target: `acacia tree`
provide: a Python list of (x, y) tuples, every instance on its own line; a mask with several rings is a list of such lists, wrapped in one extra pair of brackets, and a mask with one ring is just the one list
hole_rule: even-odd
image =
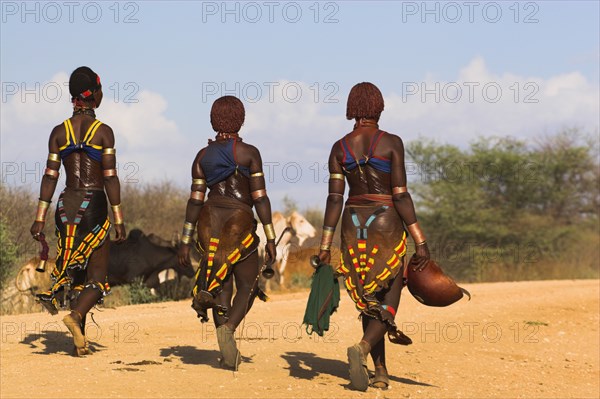
[[(533, 267), (540, 267), (548, 260), (563, 257), (567, 249), (575, 254), (581, 250), (590, 252), (595, 248), (582, 248), (591, 240), (598, 240), (599, 179), (598, 150), (596, 142), (574, 130), (567, 130), (557, 135), (538, 140), (533, 146), (512, 138), (479, 139), (464, 150), (452, 145), (443, 145), (432, 142), (413, 142), (408, 145), (407, 152), (412, 161), (409, 165), (409, 181), (415, 194), (419, 217), (428, 234), (434, 257), (452, 274), (465, 280), (483, 280), (487, 267), (510, 267), (513, 272), (521, 273)], [(544, 278), (542, 270), (538, 278)]]

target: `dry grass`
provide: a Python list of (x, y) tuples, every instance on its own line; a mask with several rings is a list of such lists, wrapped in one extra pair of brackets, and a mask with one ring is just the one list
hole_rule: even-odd
[[(472, 275), (468, 281), (475, 282), (557, 279), (599, 279), (600, 237), (593, 228), (586, 228), (571, 237), (569, 242), (561, 243), (563, 251), (559, 257), (553, 257), (542, 253), (532, 262), (515, 261), (510, 256), (477, 266), (477, 275)], [(176, 186), (169, 182), (149, 185), (123, 185), (122, 198), (127, 230), (138, 228), (147, 233), (153, 233), (169, 240), (180, 231), (183, 222), (187, 200), (187, 190)], [(25, 188), (0, 185), (1, 221), (5, 224), (7, 233), (2, 240), (9, 240), (17, 248), (12, 259), (2, 259), (1, 268), (7, 271), (9, 277), (13, 276), (26, 261), (39, 252), (39, 244), (30, 238), (29, 229), (34, 218), (37, 195)], [(188, 278), (165, 285), (156, 296), (151, 296), (147, 290), (138, 285), (113, 287), (113, 294), (106, 298), (106, 306), (111, 307), (146, 302), (188, 298), (192, 283)], [(319, 234), (315, 238), (308, 240), (302, 248), (293, 248), (288, 259), (284, 286), (279, 288), (286, 291), (304, 289), (309, 285), (313, 270), (309, 262), (311, 256), (317, 254), (320, 238)], [(45, 231), (53, 256), (55, 245), (53, 209), (50, 209)], [(332, 255), (332, 264), (337, 266), (339, 259), (339, 228), (334, 240)], [(311, 208), (311, 219), (318, 223), (318, 212)], [(438, 259), (443, 267), (444, 259)]]

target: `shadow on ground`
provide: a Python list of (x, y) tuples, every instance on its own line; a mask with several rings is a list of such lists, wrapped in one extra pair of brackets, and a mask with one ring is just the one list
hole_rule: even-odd
[[(31, 353), (38, 354), (46, 355), (62, 353), (63, 354), (72, 355), (74, 346), (71, 335), (63, 331), (43, 331), (40, 333), (29, 333), (20, 343), (25, 345), (29, 345), (32, 349), (41, 349)], [(94, 342), (88, 342), (89, 348), (92, 353), (97, 352), (105, 348), (105, 346)]]
[[(289, 367), (285, 368), (289, 371), (291, 377), (302, 379), (311, 380), (320, 375), (324, 374), (336, 377), (347, 381), (349, 377), (348, 370), (348, 364), (342, 361), (334, 359), (327, 359), (319, 357), (313, 353), (297, 352), (287, 352), (280, 356), (289, 363)], [(391, 381), (398, 382), (403, 384), (432, 387), (437, 386), (421, 382), (407, 378), (397, 377), (393, 375), (389, 377)], [(342, 384), (343, 387), (349, 388), (348, 384)]]
[[(216, 368), (221, 368), (219, 364), (220, 352), (215, 350), (199, 349), (192, 346), (174, 346), (160, 349), (160, 356), (164, 358), (168, 358), (172, 356), (178, 357), (182, 363), (190, 365), (207, 365)], [(254, 359), (242, 355), (242, 363), (252, 363)]]

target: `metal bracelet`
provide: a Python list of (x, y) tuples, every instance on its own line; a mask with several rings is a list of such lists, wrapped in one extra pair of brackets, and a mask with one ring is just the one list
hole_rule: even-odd
[(59, 173), (58, 171), (51, 168), (46, 168), (44, 174), (45, 175), (58, 179), (59, 177)]
[(48, 209), (50, 205), (50, 202), (46, 201), (40, 199), (38, 202), (38, 205), (35, 222), (45, 222)]
[(193, 223), (185, 221), (183, 228), (183, 235), (192, 235), (195, 229), (195, 227)]
[(203, 202), (205, 198), (205, 193), (201, 191), (191, 191), (190, 195), (190, 199), (191, 199)]
[(59, 163), (61, 162), (61, 158), (60, 158), (59, 154), (53, 153), (49, 153), (48, 156), (48, 161), (59, 162)]
[(330, 180), (340, 180), (344, 181), (345, 179), (344, 175), (341, 173), (331, 173), (329, 179)]
[(415, 243), (422, 243), (426, 241), (424, 234), (421, 229), (417, 222), (416, 222), (406, 227), (407, 228)]
[(102, 152), (102, 155), (115, 155), (116, 153), (116, 149), (114, 148), (104, 148)]
[(185, 244), (189, 244), (191, 241), (195, 228), (194, 224), (186, 221), (184, 224), (182, 234), (181, 242)]
[(105, 177), (109, 177), (116, 176), (117, 174), (117, 170), (115, 169), (106, 169), (104, 170), (103, 171), (103, 176)]
[(122, 225), (124, 222), (123, 215), (120, 204), (116, 205), (112, 205), (111, 208), (113, 212), (114, 222), (114, 224), (118, 225)]
[(206, 180), (202, 178), (196, 178), (192, 179), (192, 185), (206, 185)]
[(275, 240), (276, 236), (273, 224), (270, 223), (263, 226), (266, 238), (268, 239), (266, 240)]
[(401, 186), (397, 186), (392, 188), (392, 193), (395, 194), (399, 194), (408, 192), (407, 187), (405, 186), (399, 187)]
[(333, 227), (327, 226), (323, 226), (322, 236), (321, 241), (321, 249), (326, 248), (328, 248), (326, 250), (330, 248), (333, 241), (334, 231), (335, 233), (335, 228)]
[(261, 189), (251, 192), (252, 199), (255, 200), (256, 200), (267, 195), (266, 190), (264, 189)]
[(256, 177), (264, 177), (264, 173), (262, 172), (255, 172), (257, 173), (253, 173), (249, 176), (253, 178)]

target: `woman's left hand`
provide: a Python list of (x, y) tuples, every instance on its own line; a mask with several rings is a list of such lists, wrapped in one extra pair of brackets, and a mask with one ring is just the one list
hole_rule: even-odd
[(183, 267), (191, 267), (190, 254), (190, 246), (189, 244), (185, 244), (181, 243), (179, 247), (178, 252), (179, 265)]
[(422, 271), (425, 267), (427, 263), (427, 262), (430, 258), (430, 253), (426, 242), (424, 244), (416, 246), (415, 251), (418, 258), (418, 265), (414, 266), (415, 271)]
[(426, 259), (430, 259), (430, 253), (426, 242), (424, 244), (416, 246), (415, 251), (418, 256)]

